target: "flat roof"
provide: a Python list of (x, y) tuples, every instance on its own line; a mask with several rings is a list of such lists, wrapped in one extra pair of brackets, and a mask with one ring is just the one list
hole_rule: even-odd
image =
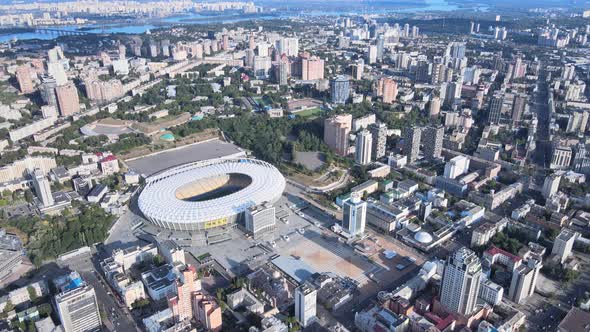
[(283, 272), (299, 283), (302, 283), (311, 277), (311, 276), (317, 272), (310, 266), (302, 260), (291, 256), (280, 256), (270, 261)]
[(245, 156), (245, 152), (237, 146), (233, 144), (222, 141), (218, 139), (206, 141), (174, 149), (167, 150), (146, 156), (127, 160), (126, 163), (130, 169), (146, 177), (167, 169), (184, 164), (193, 162), (219, 158)]

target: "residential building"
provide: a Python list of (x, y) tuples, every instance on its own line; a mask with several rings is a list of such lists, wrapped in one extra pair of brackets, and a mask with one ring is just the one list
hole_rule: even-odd
[(73, 82), (68, 82), (67, 84), (55, 87), (55, 91), (59, 107), (60, 115), (64, 117), (80, 112), (80, 106), (78, 92), (76, 87)]
[(352, 115), (348, 114), (340, 115), (328, 118), (324, 121), (324, 142), (334, 151), (339, 155), (344, 156), (348, 155), (348, 146), (349, 138), (352, 122)]
[(356, 163), (362, 165), (366, 165), (371, 162), (373, 142), (372, 141), (373, 139), (371, 133), (367, 130), (363, 130), (357, 134), (356, 139), (356, 144), (355, 159)]
[(324, 78), (324, 60), (320, 59), (316, 57), (308, 57), (301, 60), (302, 69), (301, 70), (302, 76), (302, 80), (318, 80)]
[(178, 279), (176, 281), (176, 288), (177, 290), (176, 295), (168, 298), (168, 303), (171, 310), (176, 321), (179, 322), (186, 320), (190, 320), (193, 316), (193, 301), (194, 293), (200, 290), (200, 281), (196, 280), (197, 275), (195, 266), (188, 265), (181, 272), (180, 270), (182, 280)]
[(514, 302), (520, 304), (527, 298), (534, 293), (539, 274), (542, 267), (542, 263), (534, 258), (529, 258), (525, 264), (522, 264), (515, 268), (512, 273), (512, 277), (509, 292), (509, 298)]
[(444, 130), (444, 126), (432, 127), (434, 126), (430, 126), (425, 128), (422, 132), (423, 151), (424, 155), (427, 159), (437, 159), (441, 157), (442, 148), (443, 142)]
[(413, 128), (406, 128), (404, 139), (403, 152), (407, 157), (408, 163), (412, 163), (418, 159), (420, 149), (421, 135), (422, 130), (418, 126)]
[(337, 104), (345, 104), (349, 98), (350, 94), (350, 81), (348, 76), (340, 75), (330, 80), (330, 87), (331, 99), (332, 103)]
[(470, 159), (466, 156), (456, 156), (450, 160), (445, 164), (444, 175), (445, 178), (454, 179), (460, 175), (464, 174), (468, 171), (469, 167)]
[(377, 96), (383, 97), (382, 98), (383, 103), (391, 104), (396, 101), (397, 96), (398, 92), (398, 87), (396, 82), (392, 78), (383, 77), (378, 81), (377, 92)]
[(27, 65), (21, 65), (16, 68), (16, 77), (21, 93), (25, 94), (32, 93), (34, 90), (33, 82), (31, 76), (31, 67)]
[(369, 129), (372, 135), (372, 157), (375, 161), (385, 156), (386, 151), (387, 135), (388, 130), (386, 125), (383, 123), (374, 124), (369, 126)]
[(54, 199), (51, 191), (51, 187), (49, 181), (43, 172), (39, 169), (35, 169), (32, 174), (32, 179), (33, 185), (35, 192), (41, 203), (42, 207), (48, 207), (54, 205)]
[(560, 181), (561, 181), (561, 177), (562, 176), (555, 173), (550, 175), (545, 178), (542, 190), (542, 193), (543, 197), (548, 198), (556, 194), (559, 189)]

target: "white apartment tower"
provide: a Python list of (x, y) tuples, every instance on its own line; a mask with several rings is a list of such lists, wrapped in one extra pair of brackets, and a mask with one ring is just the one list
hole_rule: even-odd
[(35, 192), (41, 202), (42, 206), (46, 207), (54, 205), (54, 200), (51, 191), (50, 183), (44, 174), (40, 169), (35, 169), (32, 174), (32, 180)]
[(358, 135), (357, 133), (356, 144), (355, 161), (361, 165), (368, 165), (371, 161), (373, 142), (373, 138), (371, 134), (368, 130), (362, 130)]

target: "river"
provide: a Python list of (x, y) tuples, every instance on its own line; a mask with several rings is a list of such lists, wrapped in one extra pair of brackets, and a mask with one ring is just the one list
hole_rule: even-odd
[[(80, 26), (57, 26), (49, 28), (67, 31), (75, 31), (81, 28), (85, 31), (90, 33), (113, 34), (123, 33), (128, 34), (141, 34), (156, 28), (164, 27), (181, 24), (195, 24), (228, 23), (236, 22), (253, 19), (253, 16), (246, 16), (234, 14), (226, 15), (211, 15), (195, 13), (186, 13), (188, 14), (167, 17), (157, 20), (151, 20), (152, 23), (142, 24), (126, 23), (104, 24), (101, 25), (91, 24)], [(454, 4), (450, 4), (445, 0), (426, 0), (424, 6), (420, 6), (409, 8), (396, 9), (390, 8), (371, 8), (366, 10), (365, 14), (411, 13), (415, 12), (440, 11), (454, 11), (462, 8)], [(353, 10), (317, 11), (316, 10), (306, 11), (301, 14), (290, 12), (278, 14), (261, 14), (255, 17), (255, 19), (271, 19), (292, 17), (298, 15), (317, 16), (328, 15), (335, 16), (353, 14), (359, 14), (358, 8)], [(20, 32), (22, 33), (0, 34), (0, 43), (16, 39), (21, 40), (29, 40), (33, 39), (50, 40), (58, 37), (56, 33), (30, 32)], [(486, 11), (487, 7), (480, 7), (473, 10)]]

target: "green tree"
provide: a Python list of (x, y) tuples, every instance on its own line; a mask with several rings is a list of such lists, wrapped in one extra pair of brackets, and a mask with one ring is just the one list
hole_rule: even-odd
[(28, 295), (29, 293), (29, 297), (31, 301), (31, 302), (35, 302), (37, 300), (38, 296), (36, 291), (32, 286), (28, 286), (27, 289)]

